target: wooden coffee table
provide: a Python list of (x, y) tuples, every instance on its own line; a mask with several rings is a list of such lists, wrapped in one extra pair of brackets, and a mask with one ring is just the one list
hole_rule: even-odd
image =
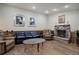
[[(43, 42), (47, 41), (46, 40), (42, 38), (34, 38), (32, 39), (27, 39), (22, 42), (25, 44), (31, 44), (32, 45), (37, 44), (37, 50), (39, 53), (39, 46), (41, 42), (43, 47)], [(25, 48), (26, 50), (26, 47)]]

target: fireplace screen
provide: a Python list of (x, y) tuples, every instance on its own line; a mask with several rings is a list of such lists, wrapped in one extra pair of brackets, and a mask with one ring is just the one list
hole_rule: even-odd
[(66, 38), (66, 30), (57, 30), (57, 36), (61, 37)]

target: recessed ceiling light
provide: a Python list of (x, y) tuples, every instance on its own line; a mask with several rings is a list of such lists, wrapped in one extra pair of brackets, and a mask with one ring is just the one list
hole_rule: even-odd
[(58, 11), (58, 9), (54, 8), (56, 9), (52, 9), (52, 11)]
[(32, 6), (32, 9), (35, 10), (37, 8), (34, 6)]
[(68, 8), (69, 6), (70, 5), (65, 5), (64, 8)]
[(44, 12), (47, 14), (50, 12), (47, 10)]

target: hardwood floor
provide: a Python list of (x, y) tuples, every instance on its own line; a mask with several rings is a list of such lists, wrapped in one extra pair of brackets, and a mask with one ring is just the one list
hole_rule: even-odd
[[(43, 46), (43, 48), (41, 44), (40, 45), (40, 52), (37, 52), (37, 46), (35, 45), (31, 46), (33, 45), (22, 45), (24, 44), (17, 45), (10, 51), (5, 54), (6, 55), (78, 55), (79, 53), (79, 47), (78, 47), (73, 44), (65, 44), (62, 42), (57, 41), (54, 40), (50, 41), (46, 41)], [(26, 51), (23, 50), (26, 48)]]

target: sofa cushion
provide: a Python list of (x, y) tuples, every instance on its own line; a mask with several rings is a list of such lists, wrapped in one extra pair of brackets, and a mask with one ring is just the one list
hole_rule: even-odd
[(25, 38), (25, 32), (18, 31), (17, 33), (16, 31), (16, 38)]
[(8, 40), (15, 39), (15, 37), (4, 37), (4, 39)]
[(26, 37), (32, 37), (31, 32), (29, 31), (27, 32), (25, 32)]
[(33, 31), (34, 32), (31, 32), (32, 37), (38, 37), (40, 35), (38, 33)]
[(17, 34), (15, 35), (21, 35), (21, 36), (25, 35), (25, 32), (19, 31), (15, 33)]
[(25, 36), (17, 36), (17, 38), (25, 38)]
[(6, 42), (6, 46), (12, 43), (13, 42), (15, 41), (13, 40), (3, 40)]

